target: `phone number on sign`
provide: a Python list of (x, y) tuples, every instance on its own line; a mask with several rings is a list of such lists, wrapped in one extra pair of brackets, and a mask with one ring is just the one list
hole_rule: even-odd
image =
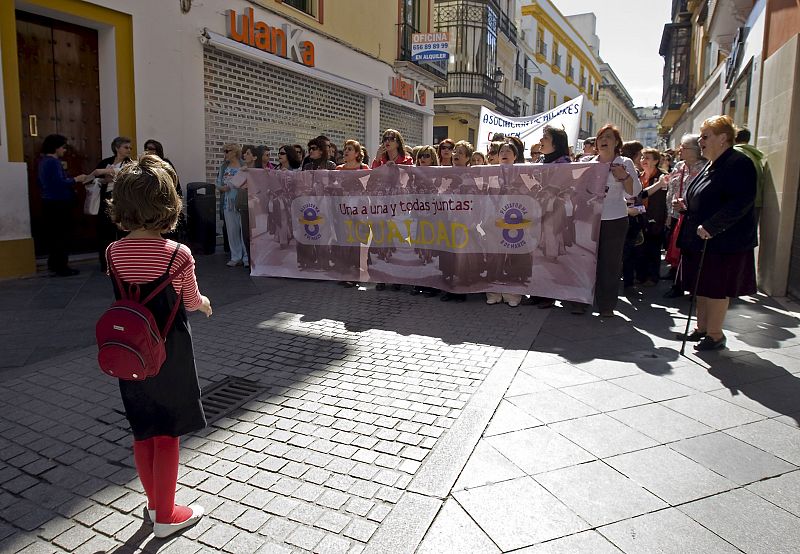
[(445, 50), (449, 47), (449, 43), (446, 42), (442, 43), (430, 43), (416, 44), (412, 44), (412, 52), (418, 51), (433, 50)]

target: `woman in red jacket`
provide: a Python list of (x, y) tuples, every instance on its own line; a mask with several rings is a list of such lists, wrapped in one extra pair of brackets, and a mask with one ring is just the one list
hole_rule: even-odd
[(414, 165), (412, 157), (406, 154), (404, 141), (400, 132), (394, 129), (386, 129), (382, 136), (382, 140), (371, 166), (374, 169), (389, 162), (401, 165)]

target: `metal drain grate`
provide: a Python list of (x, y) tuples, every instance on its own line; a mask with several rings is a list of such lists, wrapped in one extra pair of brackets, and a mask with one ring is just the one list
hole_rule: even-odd
[(264, 390), (264, 386), (257, 382), (235, 377), (228, 377), (223, 380), (212, 385), (202, 391), (201, 400), (205, 413), (207, 421), (209, 425), (232, 412), (246, 403)]

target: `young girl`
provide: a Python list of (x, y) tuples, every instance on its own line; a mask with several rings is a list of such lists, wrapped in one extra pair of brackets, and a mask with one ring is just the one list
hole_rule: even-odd
[(162, 330), (176, 302), (182, 302), (166, 340), (167, 358), (158, 375), (143, 381), (118, 381), (127, 417), (134, 435), (134, 457), (137, 471), (148, 499), (148, 511), (157, 538), (166, 537), (199, 521), (204, 509), (198, 505), (182, 506), (174, 504), (178, 471), (179, 436), (205, 428), (206, 424), (194, 361), (191, 332), (185, 311), (200, 310), (208, 316), (212, 314), (210, 300), (199, 292), (194, 272), (194, 260), (187, 246), (162, 238), (160, 234), (174, 230), (182, 206), (175, 189), (176, 174), (169, 164), (154, 155), (145, 155), (138, 161), (125, 166), (117, 176), (110, 211), (113, 223), (130, 234), (108, 246), (106, 253), (116, 297), (121, 297), (114, 276), (118, 277), (124, 287), (138, 285), (141, 299), (182, 266), (182, 272), (147, 304)]

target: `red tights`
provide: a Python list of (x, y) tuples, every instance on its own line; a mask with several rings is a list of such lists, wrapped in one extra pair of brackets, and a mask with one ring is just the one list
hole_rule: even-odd
[(140, 479), (148, 499), (148, 509), (156, 509), (156, 523), (177, 523), (185, 521), (193, 514), (189, 507), (175, 505), (174, 501), (177, 483), (179, 455), (179, 437), (157, 436), (141, 441), (135, 441), (133, 446), (135, 463)]

